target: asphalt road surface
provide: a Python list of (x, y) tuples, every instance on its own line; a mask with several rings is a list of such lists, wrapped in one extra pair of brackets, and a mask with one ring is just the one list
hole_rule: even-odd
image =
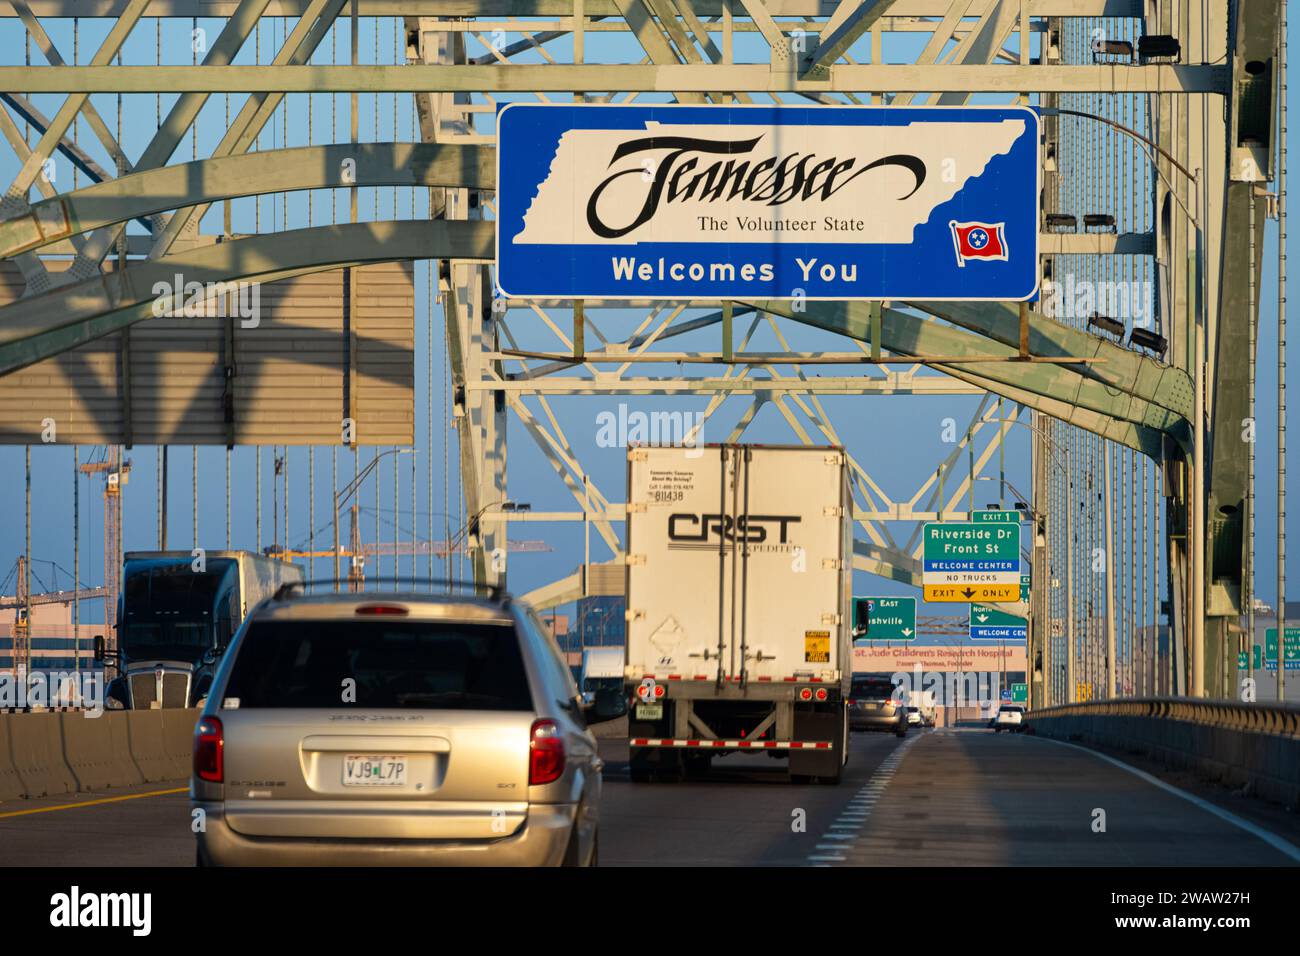
[[(741, 865), (745, 866), (962, 865), (1164, 866), (1295, 865), (1300, 862), (1300, 826), (1296, 815), (1258, 801), (1174, 779), (1175, 786), (1121, 767), (1094, 752), (1040, 738), (962, 729), (913, 732), (904, 740), (881, 734), (854, 734), (849, 765), (840, 786), (789, 784), (783, 762), (757, 754), (720, 758), (706, 777), (682, 783), (632, 784), (628, 778), (626, 746), (618, 741), (600, 742), (607, 765), (601, 820), (601, 865)], [(183, 782), (113, 791), (0, 803), (0, 866), (191, 866), (195, 856)]]

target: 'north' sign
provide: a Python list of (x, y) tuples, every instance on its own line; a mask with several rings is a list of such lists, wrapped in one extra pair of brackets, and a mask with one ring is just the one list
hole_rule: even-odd
[(596, 105), (511, 103), (498, 113), (497, 278), (500, 293), (511, 297), (733, 299), (900, 299), (1025, 300), (1038, 290), (1039, 123), (1037, 114), (1026, 106), (919, 107)]

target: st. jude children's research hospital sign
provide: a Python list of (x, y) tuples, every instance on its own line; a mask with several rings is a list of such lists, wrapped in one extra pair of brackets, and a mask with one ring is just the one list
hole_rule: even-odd
[(1038, 289), (1039, 122), (1029, 107), (908, 107), (577, 105), (516, 103), (498, 113), (497, 280), (500, 294), (512, 297), (754, 299), (933, 299), (1018, 301), (1034, 298)]

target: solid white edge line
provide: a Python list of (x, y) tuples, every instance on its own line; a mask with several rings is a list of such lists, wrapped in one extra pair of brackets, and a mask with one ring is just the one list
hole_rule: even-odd
[(1038, 739), (1082, 751), (1129, 772), (1148, 783), (1189, 802), (1201, 809), (1253, 835), (1291, 859), (1300, 862), (1300, 848), (1286, 840), (1246, 820), (1219, 806), (1178, 788), (1144, 771), (1108, 755), (1084, 746), (1048, 737), (1033, 735), (1033, 739)]

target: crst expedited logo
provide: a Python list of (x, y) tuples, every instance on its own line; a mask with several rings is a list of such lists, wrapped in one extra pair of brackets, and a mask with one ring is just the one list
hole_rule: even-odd
[(515, 297), (1022, 300), (1036, 298), (1038, 286), (1039, 125), (1037, 113), (1026, 107), (924, 107), (581, 105), (512, 103), (498, 113), (498, 284), (502, 294)]

